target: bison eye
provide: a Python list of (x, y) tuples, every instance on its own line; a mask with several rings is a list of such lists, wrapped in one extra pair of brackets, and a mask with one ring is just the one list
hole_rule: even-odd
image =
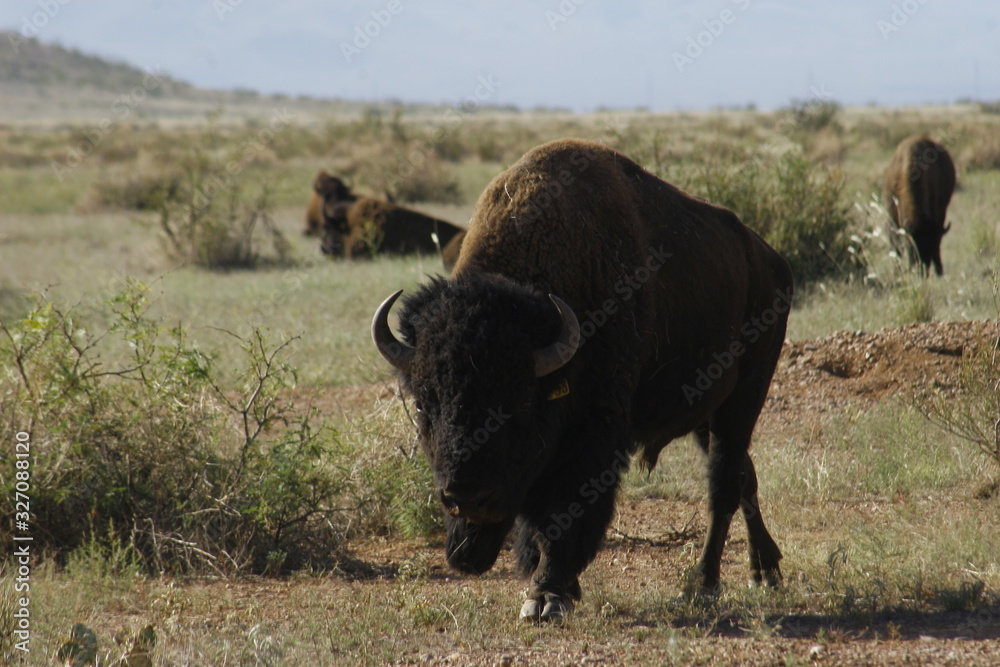
[(422, 405), (419, 401), (414, 401), (414, 408), (417, 413), (424, 413), (424, 409)]

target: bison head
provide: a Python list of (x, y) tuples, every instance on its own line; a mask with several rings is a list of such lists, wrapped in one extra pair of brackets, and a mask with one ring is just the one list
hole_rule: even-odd
[(354, 196), (349, 187), (340, 179), (329, 174), (325, 170), (321, 170), (314, 179), (313, 188), (318, 195), (323, 198), (324, 202), (333, 201), (342, 201), (353, 200)]
[(500, 276), (467, 276), (455, 281), (436, 280), (405, 300), (400, 320), (403, 341), (398, 340), (389, 329), (387, 317), (400, 292), (391, 295), (379, 308), (372, 322), (372, 336), (381, 355), (401, 372), (405, 391), (413, 398), (421, 444), (431, 463), (448, 530), (446, 553), (451, 564), (460, 570), (481, 573), (492, 565), (531, 485), (550, 462), (556, 445), (560, 414), (557, 404), (550, 400), (560, 370), (572, 358), (580, 341), (579, 324), (571, 308), (558, 297), (520, 286)]

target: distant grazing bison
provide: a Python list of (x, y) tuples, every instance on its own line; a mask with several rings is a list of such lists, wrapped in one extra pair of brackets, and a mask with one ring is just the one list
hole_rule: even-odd
[(446, 558), (455, 569), (476, 574), (489, 570), (512, 529), (518, 566), (532, 581), (520, 617), (541, 620), (561, 619), (582, 595), (578, 577), (596, 554), (612, 515), (616, 491), (634, 452), (651, 468), (668, 442), (692, 431), (708, 458), (709, 525), (696, 580), (702, 590), (714, 592), (719, 582), (722, 551), (733, 515), (740, 508), (748, 527), (750, 565), (755, 582), (779, 583), (781, 553), (765, 527), (757, 500), (758, 481), (748, 449), (783, 344), (793, 282), (787, 262), (728, 210), (702, 201), (651, 175), (627, 157), (594, 143), (563, 139), (537, 148), (492, 181), (480, 198), (451, 279), (435, 279), (402, 301), (398, 340), (387, 323), (397, 292), (384, 301), (373, 317), (372, 337), (381, 355), (399, 371), (406, 395), (412, 397), (422, 446), (431, 464), (446, 523)]
[(306, 226), (302, 234), (309, 236), (319, 236), (323, 227), (324, 218), (323, 211), (325, 206), (334, 207), (341, 203), (350, 203), (358, 199), (341, 180), (328, 174), (325, 170), (321, 170), (316, 176), (307, 206), (306, 217)]
[(913, 244), (899, 242), (898, 233), (892, 236), (898, 251), (904, 247), (913, 264), (919, 259), (926, 271), (933, 262), (935, 273), (940, 276), (943, 272), (940, 254), (941, 238), (950, 230), (950, 224), (946, 224), (946, 213), (956, 182), (955, 169), (949, 153), (943, 146), (925, 136), (912, 136), (902, 141), (897, 147), (884, 176), (884, 199), (895, 230), (905, 230)]
[(461, 240), (454, 240), (465, 231), (455, 225), (394, 204), (371, 198), (361, 197), (351, 202), (340, 202), (325, 207), (321, 246), (325, 254), (350, 258), (370, 257), (373, 252), (396, 254), (422, 253), (435, 255), (441, 250), (445, 267), (450, 269), (458, 256)]

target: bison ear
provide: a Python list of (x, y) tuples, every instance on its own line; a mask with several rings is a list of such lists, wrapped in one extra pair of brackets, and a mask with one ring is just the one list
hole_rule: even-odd
[(951, 228), (951, 224), (950, 221), (945, 224), (943, 228), (942, 235), (943, 236), (949, 232)]

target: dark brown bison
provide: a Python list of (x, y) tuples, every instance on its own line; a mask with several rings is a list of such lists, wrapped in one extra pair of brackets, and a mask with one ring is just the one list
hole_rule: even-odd
[(434, 254), (441, 252), (445, 267), (450, 270), (457, 259), (462, 240), (452, 243), (465, 230), (448, 222), (390, 203), (367, 197), (361, 197), (352, 202), (338, 202), (324, 207), (324, 224), (322, 232), (321, 247), (325, 254), (350, 258), (370, 257), (373, 253), (406, 254), (417, 253)]
[[(884, 199), (892, 221), (893, 241), (897, 250), (906, 252), (913, 264), (919, 259), (926, 272), (932, 263), (936, 274), (941, 275), (943, 271), (940, 253), (941, 240), (951, 227), (946, 222), (946, 212), (955, 187), (956, 178), (954, 165), (948, 152), (942, 145), (925, 136), (912, 136), (902, 141), (897, 147), (884, 175)], [(912, 242), (899, 238), (903, 230)]]
[(302, 234), (309, 236), (319, 236), (323, 227), (324, 219), (323, 210), (325, 206), (335, 206), (339, 203), (349, 203), (358, 199), (341, 180), (328, 174), (325, 170), (320, 170), (314, 180), (312, 191), (307, 205), (306, 218), (306, 226)]
[(532, 582), (520, 616), (544, 620), (561, 618), (581, 595), (578, 577), (596, 554), (612, 515), (616, 490), (634, 452), (651, 468), (668, 442), (692, 431), (707, 456), (710, 520), (696, 580), (705, 591), (719, 584), (721, 555), (733, 514), (741, 508), (749, 530), (750, 565), (754, 581), (779, 582), (781, 553), (765, 527), (758, 505), (756, 471), (747, 450), (782, 347), (792, 292), (789, 264), (731, 212), (697, 199), (651, 175), (627, 157), (594, 143), (565, 139), (538, 147), (492, 181), (480, 198), (451, 279), (435, 279), (402, 302), (399, 341), (387, 325), (398, 291), (377, 308), (371, 332), (380, 354), (399, 370), (404, 391), (413, 399), (421, 444), (432, 466), (446, 524), (446, 555), (451, 566), (471, 574), (490, 570), (509, 532), (514, 529), (516, 559)]

